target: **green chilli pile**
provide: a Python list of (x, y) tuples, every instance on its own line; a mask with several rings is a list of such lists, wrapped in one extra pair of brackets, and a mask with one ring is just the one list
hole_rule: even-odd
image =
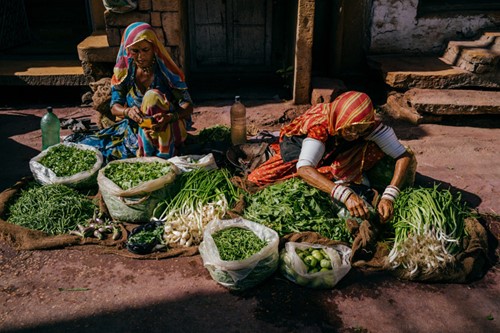
[(9, 208), (9, 213), (8, 222), (28, 228), (28, 229), (39, 230), (51, 235), (64, 234), (76, 229), (79, 224), (84, 224), (88, 220), (93, 218), (96, 207), (92, 201), (75, 190), (64, 185), (56, 184), (51, 185), (39, 186), (34, 186), (22, 191), (19, 197)]
[(435, 185), (433, 188), (409, 188), (401, 192), (395, 203), (395, 210), (393, 222), (395, 236), (393, 247), (388, 256), (388, 262), (393, 269), (399, 268), (405, 270), (409, 277), (428, 274), (444, 268), (449, 264), (454, 262), (454, 256), (461, 251), (462, 239), (465, 235), (464, 219), (471, 214), (465, 205), (461, 203), (461, 193), (455, 196), (448, 190), (441, 190)]
[(85, 149), (81, 149), (71, 146), (61, 144), (51, 148), (49, 150), (40, 160), (39, 163), (51, 170), (59, 177), (68, 177), (84, 171), (90, 171), (98, 160), (94, 151)]

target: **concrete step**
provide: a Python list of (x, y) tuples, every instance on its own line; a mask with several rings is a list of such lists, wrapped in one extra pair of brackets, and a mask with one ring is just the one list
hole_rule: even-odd
[(97, 63), (115, 63), (119, 47), (110, 47), (108, 41), (107, 36), (105, 31), (96, 31), (83, 40), (77, 47), (78, 54), (79, 58), (82, 62)]
[(404, 93), (394, 93), (389, 96), (386, 104), (382, 107), (383, 111), (391, 115), (393, 118), (406, 120), (414, 124), (439, 121), (442, 116), (453, 115), (483, 115), (500, 114), (500, 91), (453, 90), (451, 89), (423, 89), (416, 88), (408, 90)]
[(438, 57), (430, 56), (375, 55), (368, 57), (368, 63), (370, 67), (381, 75), (385, 83), (390, 87), (400, 90), (407, 90), (412, 88), (433, 89), (460, 89), (473, 87), (476, 88), (500, 88), (500, 72), (475, 73), (465, 70), (459, 67), (448, 64)]
[(81, 64), (80, 60), (60, 60), (62, 59), (48, 60), (38, 58), (33, 60), (28, 58), (18, 59), (0, 59), (0, 85), (13, 86), (88, 86), (88, 80), (85, 76)]
[(472, 41), (453, 41), (449, 42), (446, 50), (443, 55), (442, 59), (445, 63), (456, 66), (462, 69), (478, 74), (499, 71), (500, 55), (500, 31), (489, 31), (483, 33), (479, 39)]

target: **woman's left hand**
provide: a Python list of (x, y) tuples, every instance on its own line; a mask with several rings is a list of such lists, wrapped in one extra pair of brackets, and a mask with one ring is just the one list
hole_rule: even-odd
[(389, 200), (385, 199), (381, 199), (378, 205), (378, 215), (379, 213), (381, 223), (384, 223), (389, 220), (393, 217), (394, 209), (393, 203)]

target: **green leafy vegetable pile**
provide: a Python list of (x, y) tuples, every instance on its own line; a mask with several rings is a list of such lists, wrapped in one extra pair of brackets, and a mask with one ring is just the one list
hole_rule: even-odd
[(198, 143), (203, 144), (215, 142), (224, 142), (229, 143), (231, 142), (230, 129), (228, 126), (220, 125), (214, 125), (216, 126), (209, 127), (201, 130), (198, 136)]
[(220, 230), (212, 235), (212, 236), (219, 252), (220, 258), (225, 261), (237, 261), (246, 259), (258, 252), (267, 245), (267, 242), (259, 238), (253, 231), (238, 227), (231, 227)]
[(45, 156), (40, 159), (39, 163), (51, 170), (59, 177), (66, 177), (74, 175), (78, 173), (91, 170), (97, 161), (97, 158), (93, 150), (79, 149), (73, 146), (61, 145), (57, 145), (49, 150)]
[(31, 229), (43, 231), (51, 235), (67, 233), (77, 228), (78, 224), (83, 224), (93, 217), (96, 207), (92, 201), (75, 190), (63, 185), (55, 184), (42, 186), (35, 185), (21, 192), (20, 196), (9, 208), (9, 213), (8, 222)]
[(298, 178), (293, 178), (267, 187), (253, 195), (247, 197), (247, 206), (244, 212), (244, 217), (249, 220), (257, 222), (267, 226), (277, 231), (280, 236), (295, 232), (308, 231), (315, 231), (325, 237), (346, 242), (351, 242), (351, 236), (345, 226), (344, 219), (338, 217), (339, 208), (333, 204), (328, 195), (315, 188), (310, 186)]
[(104, 175), (125, 191), (126, 190), (137, 186), (141, 183), (156, 179), (166, 175), (170, 173), (172, 169), (171, 165), (169, 163), (153, 162), (137, 162), (133, 163), (111, 163), (104, 169)]

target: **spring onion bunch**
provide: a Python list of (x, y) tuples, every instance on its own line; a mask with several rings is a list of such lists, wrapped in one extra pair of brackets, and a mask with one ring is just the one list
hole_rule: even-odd
[(388, 256), (388, 261), (392, 269), (402, 268), (408, 272), (410, 278), (420, 274), (428, 274), (454, 263), (454, 256), (460, 251), (461, 241), (465, 234), (464, 221), (469, 213), (465, 206), (461, 203), (461, 195), (454, 196), (449, 190), (439, 190), (436, 185), (432, 188), (409, 188), (403, 191), (395, 202), (394, 223), (394, 230), (395, 234), (393, 247)]
[(222, 218), (234, 203), (239, 199), (240, 191), (231, 183), (229, 171), (225, 169), (218, 169), (208, 170), (202, 168), (181, 174), (176, 180), (174, 186), (178, 186), (179, 190), (173, 197), (159, 203), (153, 213), (154, 217), (164, 222), (164, 242), (170, 245), (175, 244), (187, 247), (193, 245), (198, 245), (202, 240), (204, 227), (212, 220), (218, 218)]

